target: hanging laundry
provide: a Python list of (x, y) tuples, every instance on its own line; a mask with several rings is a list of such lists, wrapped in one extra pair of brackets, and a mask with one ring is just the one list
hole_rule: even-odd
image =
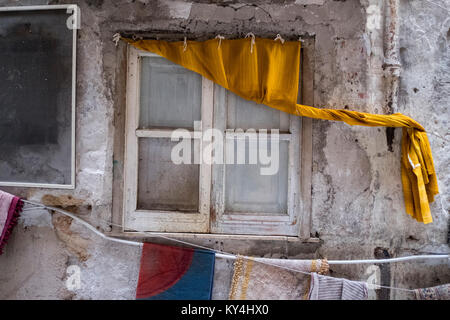
[(149, 300), (211, 300), (214, 271), (215, 257), (215, 253), (211, 251), (184, 248), (148, 243), (144, 243), (142, 253), (139, 277), (136, 294), (136, 299)]
[(306, 272), (320, 272), (324, 274), (328, 272), (329, 267), (326, 260), (296, 260), (280, 259), (248, 258), (238, 257), (235, 262), (234, 267), (234, 272), (229, 297), (230, 300), (291, 300), (306, 299), (308, 294), (309, 282), (310, 277)]
[(0, 242), (0, 255), (2, 255), (4, 246), (5, 246), (12, 232), (14, 227), (17, 223), (19, 217), (23, 207), (23, 203), (21, 199), (10, 194), (0, 190), (0, 231), (1, 235)]
[(308, 296), (310, 300), (366, 300), (368, 297), (368, 287), (367, 283), (358, 281), (351, 281), (346, 279), (329, 277), (313, 273), (311, 277), (310, 291)]
[(444, 284), (446, 285), (434, 286), (436, 287), (418, 289), (414, 290), (415, 294), (417, 300), (450, 300), (450, 284)]

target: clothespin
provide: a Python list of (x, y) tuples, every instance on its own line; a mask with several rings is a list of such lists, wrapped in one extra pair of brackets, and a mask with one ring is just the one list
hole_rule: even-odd
[(225, 39), (225, 37), (220, 35), (217, 35), (215, 38), (215, 39), (219, 39), (218, 47), (219, 49), (221, 45), (221, 41)]
[(114, 42), (116, 47), (117, 47), (119, 42), (121, 38), (121, 37), (120, 33), (117, 33), (113, 35), (113, 42)]
[(244, 37), (246, 38), (250, 37), (252, 38), (251, 41), (251, 53), (253, 53), (253, 47), (255, 44), (255, 35), (251, 32), (249, 33)]
[(187, 49), (187, 37), (185, 36), (184, 38), (183, 51), (184, 53)]
[(322, 262), (318, 273), (322, 275), (326, 275), (329, 271), (329, 266), (327, 258), (323, 258), (325, 259), (322, 259)]
[(299, 37), (299, 38), (298, 42), (299, 41), (302, 43), (305, 41), (301, 38), (303, 37)]
[(280, 40), (281, 43), (284, 44), (285, 40), (282, 38), (280, 34), (277, 34), (276, 39), (275, 37), (274, 41)]

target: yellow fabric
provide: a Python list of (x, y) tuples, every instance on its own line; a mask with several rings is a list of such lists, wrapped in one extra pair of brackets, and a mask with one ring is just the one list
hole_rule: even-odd
[(299, 41), (287, 41), (283, 43), (269, 39), (256, 38), (253, 44), (251, 38), (232, 40), (222, 40), (214, 39), (201, 42), (195, 41), (184, 41), (171, 42), (156, 40), (134, 40), (123, 38), (129, 43), (139, 49), (155, 53), (175, 63), (200, 74), (243, 98), (296, 115), (325, 120), (343, 121), (351, 125), (397, 127), (403, 127), (401, 170), (405, 204), (407, 213), (420, 222), (427, 223), (432, 222), (429, 203), (434, 201), (434, 195), (438, 194), (438, 187), (430, 145), (424, 128), (414, 120), (399, 113), (388, 115), (379, 115), (346, 110), (323, 109), (297, 104), (301, 45)]

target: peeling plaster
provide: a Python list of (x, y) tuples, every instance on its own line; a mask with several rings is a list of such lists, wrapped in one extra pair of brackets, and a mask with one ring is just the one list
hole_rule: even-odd
[[(79, 33), (77, 97), (77, 188), (73, 191), (10, 188), (6, 190), (36, 201), (44, 200), (79, 214), (102, 230), (109, 230), (99, 219), (107, 220), (111, 218), (114, 132), (117, 125), (113, 115), (120, 112), (123, 101), (122, 75), (117, 73), (120, 53), (110, 39), (115, 32), (162, 31), (206, 37), (221, 34), (231, 37), (241, 37), (249, 32), (265, 37), (274, 37), (278, 32), (284, 37), (315, 36), (315, 106), (384, 113), (390, 110), (386, 98), (384, 35), (384, 9), (378, 0), (346, 0), (250, 1), (246, 3), (235, 1), (126, 1), (76, 0), (82, 10), (82, 28)], [(386, 248), (391, 255), (404, 255), (423, 252), (450, 252), (447, 242), (449, 223), (450, 148), (446, 141), (433, 135), (429, 136), (434, 155), (441, 193), (431, 207), (435, 223), (426, 226), (419, 224), (405, 214), (399, 169), (401, 129), (394, 129), (390, 150), (385, 130), (381, 128), (352, 127), (342, 123), (313, 120), (313, 193), (312, 234), (322, 239), (319, 244), (277, 245), (267, 242), (251, 247), (247, 242), (203, 243), (224, 250), (270, 257), (324, 257), (336, 259), (373, 258), (375, 248)], [(132, 299), (138, 275), (139, 249), (105, 242), (69, 220), (37, 210), (24, 212), (20, 223), (0, 261), (0, 268), (8, 275), (22, 265), (15, 278), (1, 278), (0, 298), (115, 299)], [(449, 139), (448, 127), (450, 58), (449, 51), (450, 18), (442, 9), (417, 0), (400, 0), (399, 55), (403, 69), (400, 79), (398, 111), (415, 118), (429, 130)], [(448, 266), (419, 263), (392, 265), (389, 277), (391, 285), (403, 287), (430, 286), (449, 281)], [(363, 280), (367, 277), (367, 266), (333, 266), (331, 275)], [(69, 293), (64, 286), (67, 267), (74, 264), (82, 269), (82, 288)], [(403, 292), (390, 292), (390, 299), (412, 298)], [(18, 1), (0, 0), (0, 6), (16, 5)], [(221, 281), (227, 281), (227, 274), (221, 274)], [(442, 6), (447, 4), (442, 0), (434, 0)], [(31, 1), (45, 5), (50, 1)], [(215, 297), (226, 294), (216, 291)]]
[(169, 9), (169, 13), (172, 18), (179, 19), (185, 19), (189, 17), (190, 15), (191, 10), (192, 6), (192, 3), (183, 1), (165, 1), (164, 3)]

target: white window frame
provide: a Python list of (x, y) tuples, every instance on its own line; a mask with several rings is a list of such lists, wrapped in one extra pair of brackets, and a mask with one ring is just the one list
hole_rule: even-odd
[[(291, 116), (301, 121), (298, 130), (300, 141), (294, 153), (300, 157), (299, 169), (295, 174), (299, 192), (294, 197), (297, 208), (297, 221), (291, 221), (297, 224), (293, 229), (292, 236), (275, 236), (255, 234), (250, 234), (246, 231), (240, 234), (225, 234), (226, 229), (221, 233), (210, 233), (216, 226), (217, 220), (217, 200), (216, 195), (221, 194), (211, 190), (210, 195), (211, 199), (210, 204), (206, 202), (205, 206), (210, 206), (210, 213), (205, 210), (201, 222), (204, 226), (200, 228), (195, 224), (190, 230), (184, 221), (177, 231), (148, 231), (143, 224), (149, 222), (142, 217), (139, 218), (139, 222), (127, 225), (127, 193), (130, 193), (128, 184), (127, 171), (131, 168), (125, 164), (128, 152), (118, 145), (116, 147), (118, 152), (123, 155), (123, 172), (118, 175), (123, 177), (123, 184), (117, 181), (113, 193), (119, 198), (118, 202), (119, 206), (113, 206), (113, 220), (118, 222), (122, 221), (122, 228), (113, 227), (112, 235), (128, 235), (134, 237), (138, 236), (147, 237), (152, 234), (190, 239), (193, 237), (197, 239), (247, 239), (256, 245), (259, 240), (267, 240), (312, 241), (310, 232), (311, 228), (312, 194), (312, 122), (310, 118)], [(300, 79), (309, 79), (309, 81), (301, 81), (300, 100), (302, 104), (314, 105), (314, 66), (313, 62), (314, 52), (314, 39), (306, 39), (302, 49), (302, 67), (300, 71)], [(128, 113), (132, 104), (136, 105), (136, 99), (140, 99), (138, 93), (139, 81), (139, 71), (137, 63), (137, 55), (145, 56), (150, 54), (127, 44), (128, 53), (127, 58), (128, 76), (126, 96), (127, 102), (125, 106), (126, 110), (120, 118), (124, 118), (124, 125), (127, 126)], [(210, 83), (211, 93), (209, 100), (216, 104), (219, 91), (214, 89), (214, 84)], [(259, 224), (273, 224), (273, 222), (263, 222)], [(125, 135), (125, 146), (129, 137)], [(173, 222), (165, 219), (164, 224)], [(218, 109), (214, 105), (213, 114)], [(286, 220), (274, 223), (287, 223)], [(145, 229), (145, 233), (138, 230)], [(135, 129), (138, 126), (134, 122)]]
[[(201, 161), (199, 179), (199, 212), (193, 213), (185, 213), (177, 211), (143, 210), (137, 210), (138, 184), (138, 138), (171, 138), (172, 132), (179, 128), (161, 129), (139, 129), (140, 91), (140, 71), (141, 57), (159, 57), (158, 55), (128, 46), (128, 66), (125, 141), (124, 186), (124, 209), (123, 222), (124, 230), (140, 231), (167, 232), (180, 233), (178, 232), (210, 233), (210, 200), (211, 178), (211, 167), (210, 162)], [(200, 136), (200, 155), (204, 154), (203, 150), (205, 146), (201, 138), (204, 132), (212, 127), (213, 82), (202, 76), (202, 89), (201, 114), (202, 128), (194, 128), (194, 130), (188, 130), (193, 138)]]
[[(279, 137), (280, 141), (289, 141), (288, 169), (287, 208), (287, 214), (271, 213), (260, 214), (252, 213), (234, 213), (225, 211), (226, 183), (226, 165), (221, 164), (213, 166), (212, 209), (213, 216), (211, 231), (215, 234), (239, 234), (269, 236), (299, 236), (299, 224), (301, 212), (300, 193), (301, 159), (301, 118), (293, 115), (288, 115), (289, 127), (289, 132), (280, 132)], [(214, 127), (224, 132), (224, 139), (245, 139), (246, 133), (238, 132), (227, 126), (228, 121), (227, 110), (229, 107), (227, 99), (227, 90), (215, 84)], [(224, 153), (225, 155), (226, 150), (224, 141)], [(268, 132), (268, 139), (270, 136), (270, 129)]]
[[(76, 45), (77, 41), (77, 26), (72, 29), (72, 84), (71, 115), (71, 184), (56, 184), (36, 183), (4, 182), (0, 181), (0, 186), (15, 187), (31, 187), (36, 188), (59, 189), (75, 189), (76, 185), (76, 163), (75, 159), (76, 149), (75, 143), (76, 143), (76, 85), (76, 67), (77, 57), (76, 55), (77, 49)], [(52, 5), (30, 6), (22, 6), (0, 7), (0, 12), (38, 11), (51, 10), (64, 10), (68, 13), (73, 12), (71, 17), (76, 24), (80, 19), (80, 9), (77, 5), (71, 4), (66, 5)]]

